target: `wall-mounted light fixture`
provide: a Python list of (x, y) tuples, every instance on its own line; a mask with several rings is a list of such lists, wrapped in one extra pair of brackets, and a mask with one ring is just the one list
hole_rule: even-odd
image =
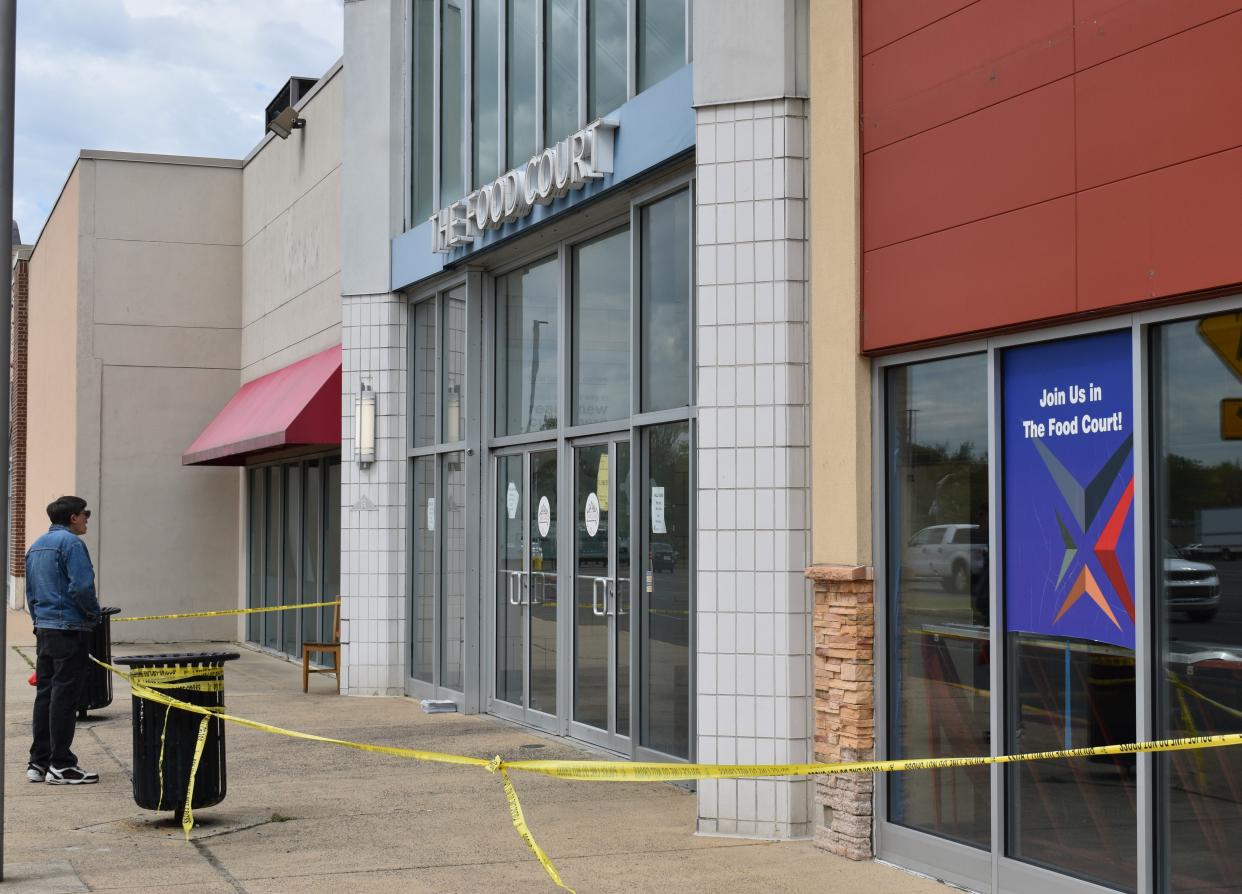
[(362, 380), (354, 402), (354, 457), (360, 468), (368, 468), (375, 461), (376, 405), (375, 392), (368, 381)]
[(299, 117), (296, 110), (291, 105), (269, 120), (265, 128), (283, 140), (288, 138), (294, 130), (304, 128), (306, 119)]

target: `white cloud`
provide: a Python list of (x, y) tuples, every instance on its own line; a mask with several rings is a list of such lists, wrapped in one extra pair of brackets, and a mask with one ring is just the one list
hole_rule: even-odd
[(38, 0), (18, 6), (14, 208), (25, 242), (35, 241), (80, 148), (241, 158), (261, 139), (263, 109), (290, 75), (319, 77), (341, 55), (342, 0), (79, 0)]

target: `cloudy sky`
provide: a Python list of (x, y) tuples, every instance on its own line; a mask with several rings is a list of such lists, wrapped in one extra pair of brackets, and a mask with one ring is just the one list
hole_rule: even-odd
[(14, 209), (24, 242), (34, 243), (80, 148), (242, 158), (263, 136), (263, 109), (290, 75), (319, 77), (341, 56), (342, 0), (28, 0), (18, 4)]

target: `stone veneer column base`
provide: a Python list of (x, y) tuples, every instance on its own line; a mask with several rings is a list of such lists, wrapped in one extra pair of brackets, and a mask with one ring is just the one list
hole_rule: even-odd
[[(874, 646), (873, 569), (865, 566), (819, 565), (807, 569), (806, 576), (813, 582), (814, 612), (815, 760), (822, 762), (868, 760), (874, 757)], [(815, 799), (817, 814), (814, 840), (817, 847), (852, 860), (867, 860), (873, 856), (873, 804), (874, 782), (872, 775), (845, 774), (816, 778)]]

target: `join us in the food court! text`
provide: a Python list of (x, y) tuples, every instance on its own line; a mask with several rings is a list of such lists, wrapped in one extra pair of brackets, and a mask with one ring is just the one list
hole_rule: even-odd
[[(1082, 434), (1094, 434), (1124, 431), (1124, 415), (1122, 410), (1105, 415), (1096, 415), (1085, 413), (1068, 418), (1048, 417), (1046, 421), (1022, 420), (1024, 438), (1040, 438), (1052, 436), (1068, 436)], [(1071, 385), (1066, 388), (1044, 388), (1039, 401), (1040, 408), (1101, 401), (1103, 397), (1103, 388), (1090, 382), (1086, 388), (1079, 385)]]

